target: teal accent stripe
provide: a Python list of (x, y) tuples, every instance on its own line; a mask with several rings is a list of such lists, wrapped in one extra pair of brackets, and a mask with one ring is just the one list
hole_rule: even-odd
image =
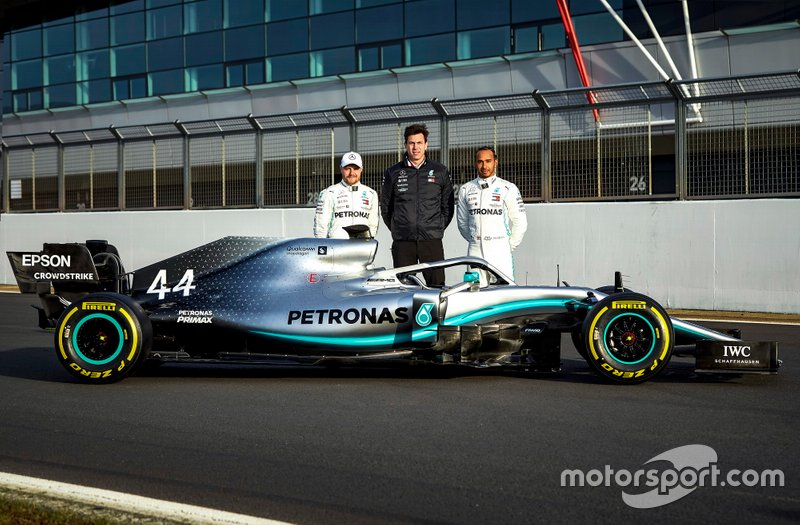
[(392, 334), (381, 336), (347, 337), (309, 336), (252, 330), (249, 332), (259, 335), (289, 341), (316, 345), (337, 346), (355, 346), (362, 347), (391, 346), (395, 344), (422, 341), (436, 337), (438, 330), (438, 324), (433, 325), (415, 331), (411, 333)]
[(674, 330), (677, 332), (682, 332), (689, 335), (700, 338), (708, 338), (708, 334), (693, 330), (691, 328), (680, 326), (673, 325)]
[(539, 299), (513, 302), (504, 304), (487, 307), (483, 309), (459, 315), (446, 320), (443, 324), (446, 326), (460, 326), (466, 324), (475, 322), (485, 318), (519, 310), (525, 310), (535, 308), (559, 307), (563, 308), (569, 303), (575, 302), (571, 299)]

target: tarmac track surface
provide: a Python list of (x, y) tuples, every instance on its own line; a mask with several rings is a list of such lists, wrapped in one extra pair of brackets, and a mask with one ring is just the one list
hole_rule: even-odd
[[(54, 357), (52, 334), (35, 328), (34, 297), (0, 293), (0, 471), (43, 478), (298, 523), (508, 523), (643, 520), (654, 522), (794, 522), (800, 515), (800, 456), (797, 452), (800, 361), (800, 326), (702, 323), (714, 328), (740, 327), (745, 339), (778, 340), (784, 365), (777, 376), (720, 377), (695, 375), (689, 358), (675, 358), (666, 372), (651, 382), (636, 386), (612, 386), (597, 380), (565, 337), (562, 374), (534, 378), (518, 374), (421, 368), (322, 368), (167, 365), (108, 386), (76, 384)], [(652, 489), (623, 487), (611, 480), (608, 486), (563, 487), (560, 474), (566, 469), (637, 472), (650, 459), (674, 447), (702, 444), (716, 451), (719, 471), (780, 469), (784, 474), (784, 487), (701, 487), (677, 501), (651, 509), (633, 509), (622, 501), (622, 492), (642, 493)]]

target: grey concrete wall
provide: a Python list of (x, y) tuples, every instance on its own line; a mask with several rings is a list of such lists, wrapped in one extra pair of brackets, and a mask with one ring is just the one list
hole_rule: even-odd
[[(800, 200), (784, 199), (722, 201), (530, 204), (526, 207), (530, 228), (515, 256), (516, 279), (519, 283), (555, 285), (559, 266), (561, 279), (573, 285), (599, 286), (613, 283), (613, 271), (623, 271), (627, 285), (660, 301), (665, 307), (716, 310), (800, 313)], [(74, 213), (4, 214), (0, 217), (0, 251), (39, 251), (44, 242), (79, 242), (100, 237), (116, 245), (129, 271), (227, 235), (311, 237), (313, 208), (287, 209), (215, 210)], [(465, 255), (466, 246), (453, 223), (445, 235), (445, 256)], [(381, 225), (376, 266), (392, 267), (389, 248), (392, 242), (385, 225)], [(0, 283), (11, 284), (15, 281), (6, 257), (0, 264)], [(460, 276), (448, 275), (448, 281)]]

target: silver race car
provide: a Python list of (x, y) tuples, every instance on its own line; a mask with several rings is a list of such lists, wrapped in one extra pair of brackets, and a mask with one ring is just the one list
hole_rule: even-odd
[[(777, 373), (777, 343), (742, 341), (738, 334), (722, 333), (671, 317), (654, 299), (625, 290), (620, 282), (599, 289), (569, 286), (521, 286), (481, 258), (465, 257), (390, 269), (372, 267), (378, 243), (371, 239), (335, 239), (226, 237), (132, 272), (126, 272), (115, 248), (104, 241), (69, 244), (45, 244), (42, 252), (8, 252), (20, 290), (40, 296), (39, 325), (55, 331), (55, 355), (71, 374), (87, 382), (107, 382), (123, 379), (146, 360), (163, 362), (300, 363), (369, 363), (399, 361), (480, 368), (505, 367), (538, 372), (560, 371), (562, 334), (569, 333), (577, 349), (594, 371), (611, 382), (633, 384), (651, 379), (664, 369), (675, 351), (696, 355), (696, 370), (718, 373)], [(442, 267), (457, 281), (443, 288), (428, 288), (421, 279), (423, 269)]]

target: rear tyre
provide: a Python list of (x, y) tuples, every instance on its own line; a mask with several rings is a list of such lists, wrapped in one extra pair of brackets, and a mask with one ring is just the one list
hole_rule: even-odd
[(631, 292), (621, 292), (605, 298), (595, 305), (584, 320), (582, 332), (586, 353), (585, 358), (591, 367), (602, 377), (613, 382), (628, 384), (640, 383), (650, 379), (660, 373), (667, 364), (671, 356), (674, 344), (674, 336), (672, 324), (668, 315), (658, 303), (646, 296)]
[(111, 293), (94, 293), (74, 302), (66, 309), (56, 324), (55, 337), (56, 354), (62, 365), (74, 376), (87, 383), (105, 383), (117, 381), (131, 374), (149, 350), (152, 340), (152, 327), (149, 319), (139, 304), (127, 296)]

